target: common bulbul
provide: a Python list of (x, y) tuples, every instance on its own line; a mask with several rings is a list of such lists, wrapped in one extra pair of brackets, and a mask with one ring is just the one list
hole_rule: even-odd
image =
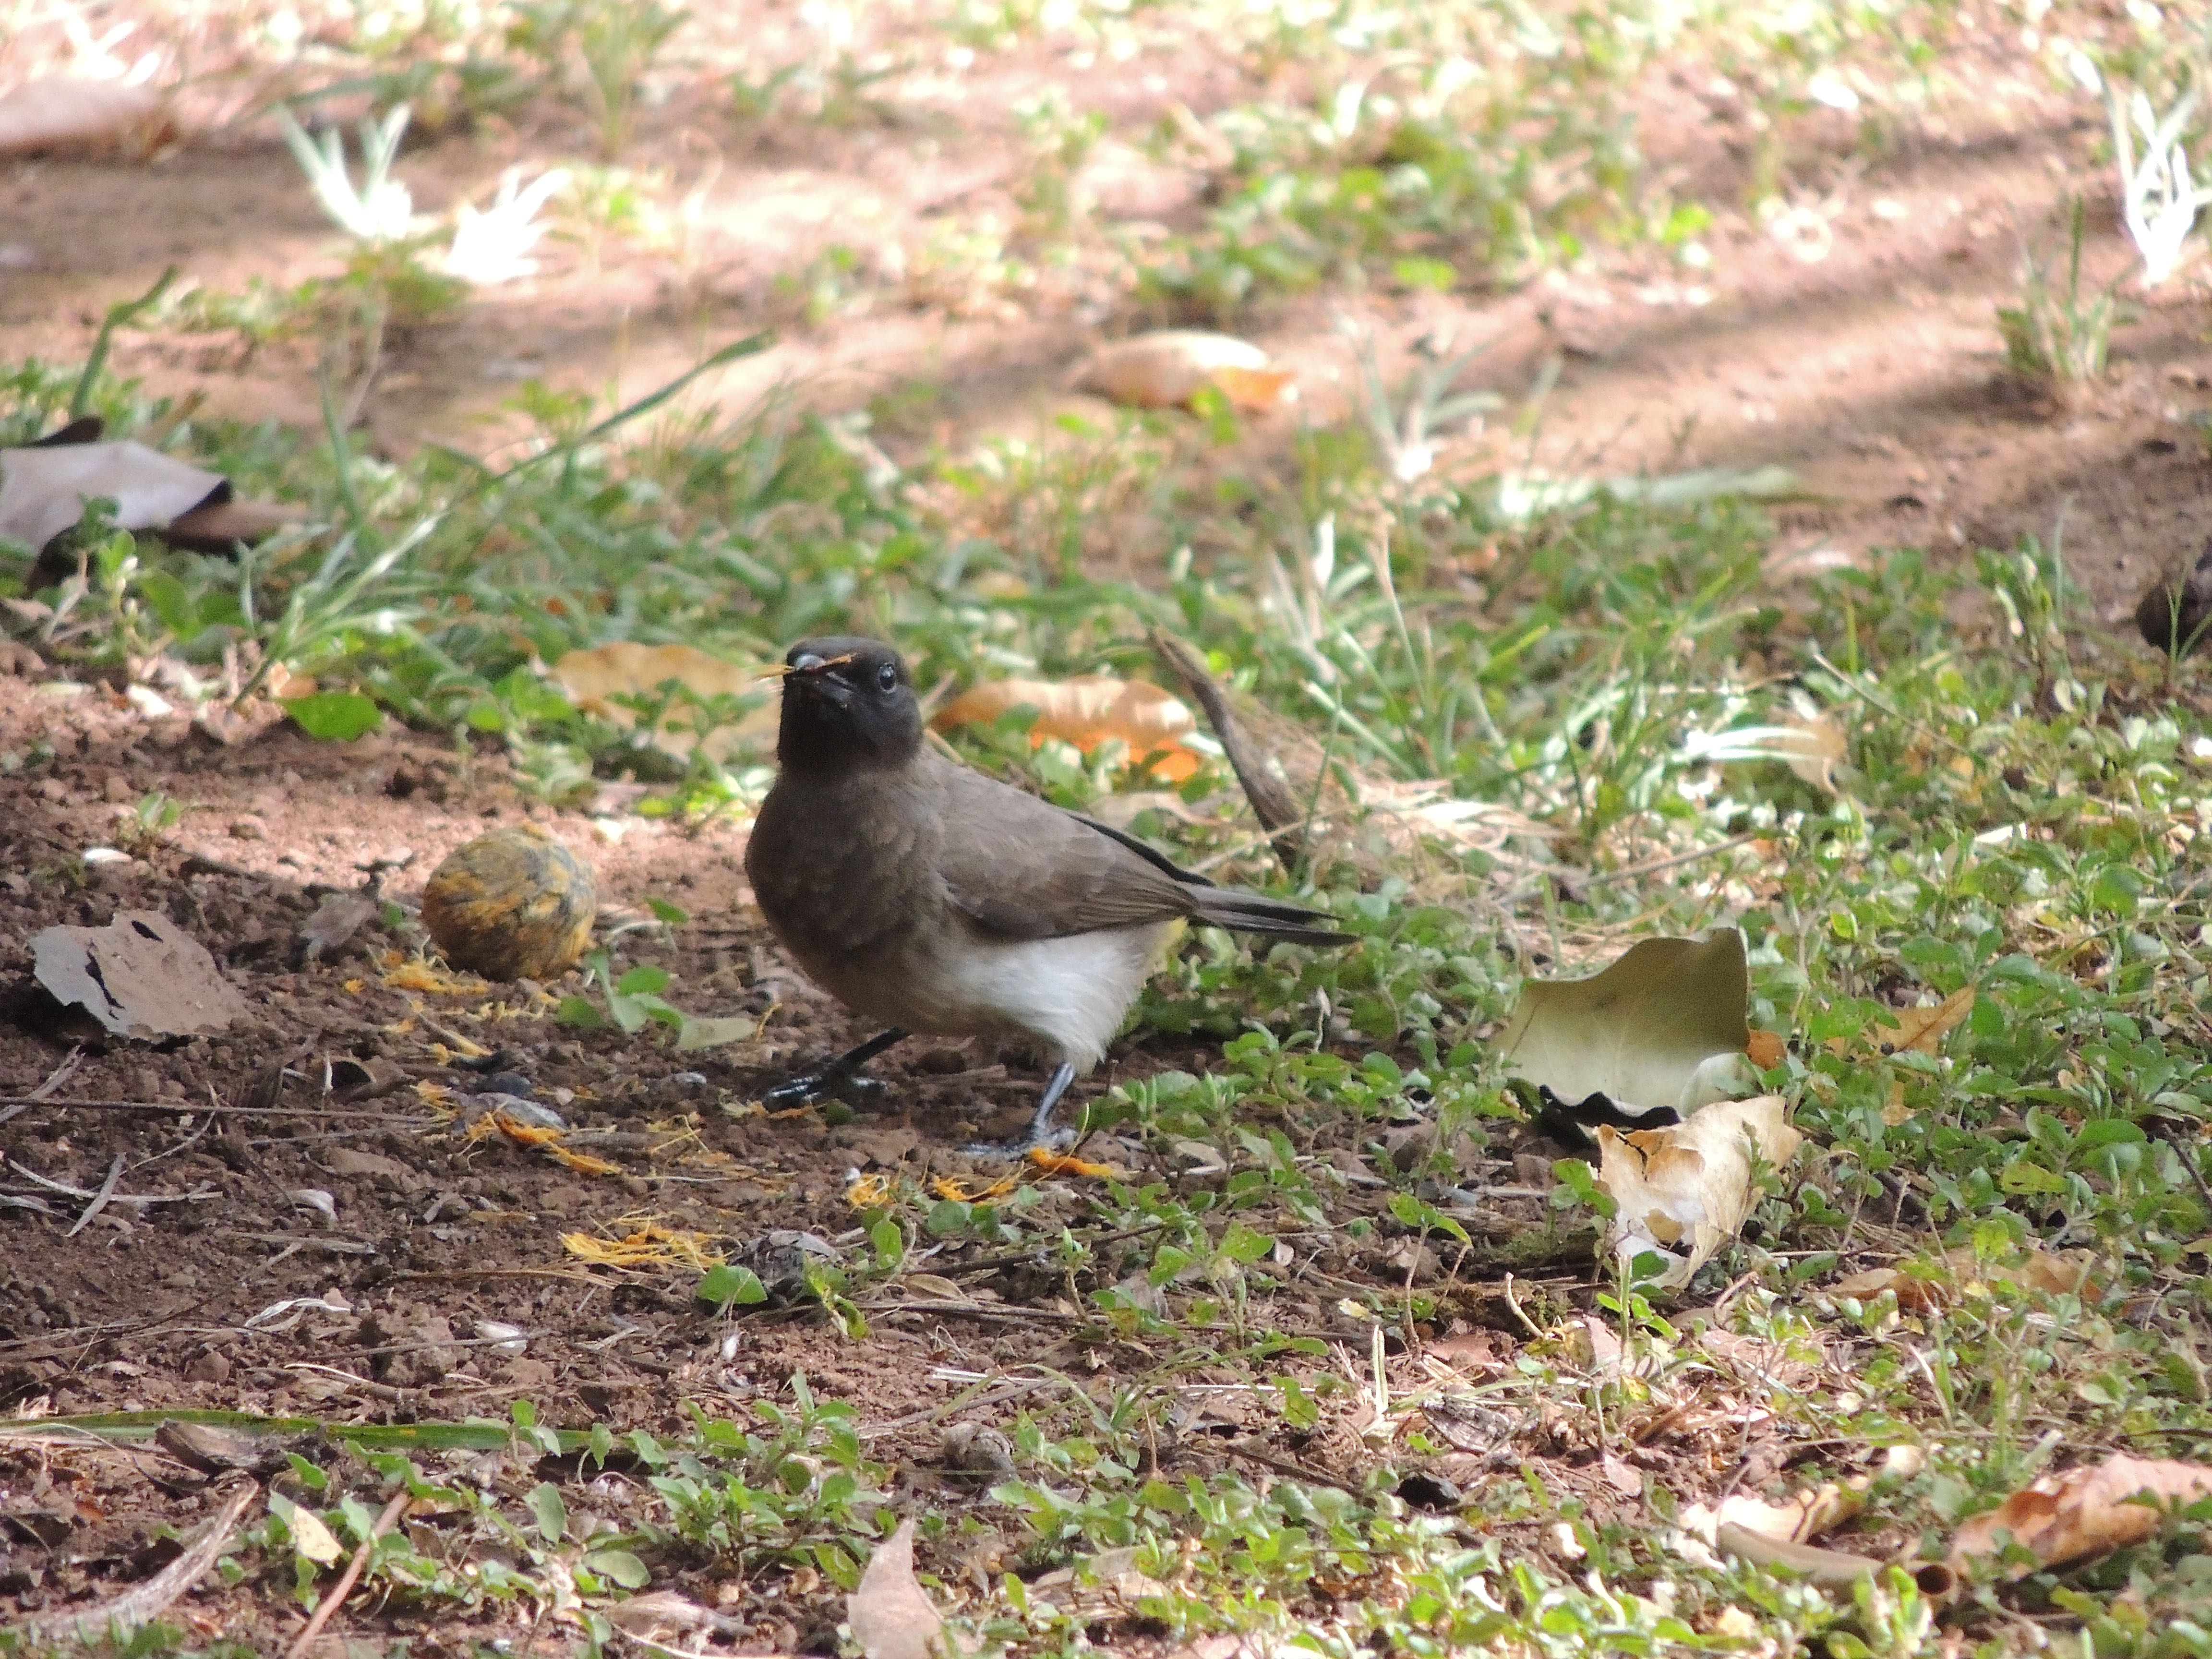
[(780, 1086), (771, 1101), (816, 1099), (853, 1077), (866, 1061), (911, 1032), (1015, 1039), (1057, 1063), (1020, 1150), (1044, 1143), (1061, 1094), (1102, 1058), (1178, 921), (1312, 946), (1351, 943), (1323, 914), (1256, 893), (1216, 886), (1134, 837), (988, 777), (929, 747), (907, 664), (888, 644), (860, 636), (802, 641), (786, 656), (777, 755), (780, 770), (751, 834), (744, 864), (763, 912), (787, 953), (811, 979), (852, 1009), (890, 1028), (821, 1068)]

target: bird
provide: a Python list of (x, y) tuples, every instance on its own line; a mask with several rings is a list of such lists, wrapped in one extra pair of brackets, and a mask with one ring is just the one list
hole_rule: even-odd
[(929, 746), (908, 666), (893, 647), (869, 637), (840, 636), (805, 640), (789, 648), (782, 669), (776, 777), (751, 830), (744, 863), (759, 908), (785, 951), (815, 984), (885, 1029), (848, 1052), (771, 1090), (766, 1103), (780, 1107), (818, 1101), (857, 1079), (865, 1063), (910, 1034), (997, 1038), (1028, 1048), (1054, 1064), (1025, 1137), (1010, 1146), (978, 1149), (1017, 1153), (1055, 1144), (1052, 1115), (1073, 1080), (1098, 1064), (1179, 922), (1218, 927), (1272, 941), (1326, 948), (1355, 942), (1324, 913), (1258, 893), (1215, 885), (1133, 836), (1027, 793)]
[(2203, 642), (2212, 618), (2212, 539), (2209, 539), (2191, 564), (2179, 572), (2160, 576), (2142, 594), (2134, 614), (2139, 631), (2151, 647), (2176, 657), (2190, 653)]

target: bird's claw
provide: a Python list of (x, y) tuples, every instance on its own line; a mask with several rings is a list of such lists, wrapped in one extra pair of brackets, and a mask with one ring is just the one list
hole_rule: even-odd
[(766, 1091), (762, 1097), (763, 1104), (771, 1110), (795, 1109), (836, 1099), (878, 1100), (890, 1086), (880, 1079), (860, 1073), (841, 1073), (827, 1069), (794, 1077)]
[(1033, 1131), (1007, 1141), (975, 1141), (959, 1148), (962, 1156), (1003, 1158), (1018, 1163), (1026, 1158), (1031, 1152), (1060, 1152), (1073, 1146), (1081, 1132), (1071, 1127), (1056, 1127), (1042, 1133)]

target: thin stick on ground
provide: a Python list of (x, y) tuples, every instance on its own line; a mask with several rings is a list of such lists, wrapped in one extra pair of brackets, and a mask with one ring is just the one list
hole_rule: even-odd
[(88, 1644), (97, 1642), (114, 1632), (129, 1632), (155, 1620), (198, 1582), (229, 1546), (244, 1514), (261, 1488), (249, 1480), (232, 1492), (222, 1508), (196, 1540), (174, 1561), (143, 1583), (108, 1601), (82, 1613), (54, 1614), (28, 1622), (27, 1633), (35, 1640), (74, 1639)]
[(305, 1627), (287, 1650), (283, 1659), (300, 1659), (354, 1588), (379, 1540), (396, 1524), (413, 1499), (404, 1489), (392, 1497), (374, 1522), (368, 1536), (356, 1551), (342, 1577), (319, 1602)]
[(113, 1159), (104, 1182), (64, 1237), (75, 1238), (102, 1211), (114, 1196), (125, 1168), (125, 1158), (119, 1153)]
[(1261, 823), (1286, 874), (1296, 878), (1304, 854), (1304, 817), (1288, 785), (1278, 776), (1243, 732), (1219, 685), (1212, 678), (1199, 653), (1188, 644), (1156, 628), (1150, 636), (1156, 654), (1177, 675), (1192, 697), (1200, 703), (1255, 814)]

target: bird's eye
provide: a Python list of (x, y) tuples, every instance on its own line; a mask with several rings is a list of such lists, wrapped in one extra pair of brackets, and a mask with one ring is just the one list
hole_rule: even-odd
[(896, 690), (899, 683), (897, 669), (895, 665), (886, 662), (878, 666), (876, 676), (876, 682), (878, 691), (887, 694)]

